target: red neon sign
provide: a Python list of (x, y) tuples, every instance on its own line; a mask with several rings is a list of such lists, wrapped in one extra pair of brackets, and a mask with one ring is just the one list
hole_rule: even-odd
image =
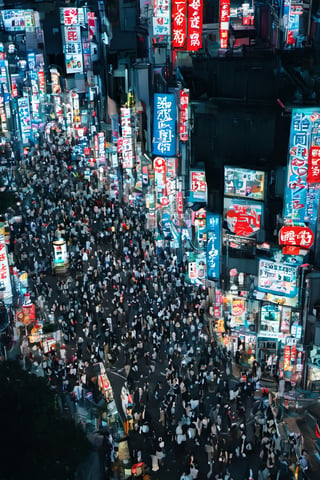
[(184, 48), (186, 39), (187, 27), (187, 7), (186, 0), (173, 0), (172, 3), (172, 48)]
[(188, 114), (189, 94), (189, 90), (185, 89), (184, 90), (180, 90), (180, 117), (179, 128), (180, 140), (185, 143), (188, 139)]
[(310, 228), (306, 227), (294, 226), (285, 226), (280, 229), (279, 236), (279, 245), (283, 245), (296, 246), (308, 249), (313, 245), (314, 240), (314, 236), (313, 232)]
[(219, 17), (220, 21), (220, 48), (225, 50), (228, 46), (229, 21), (230, 15), (230, 0), (220, 0), (220, 13)]
[(307, 182), (310, 183), (319, 183), (320, 181), (320, 146), (311, 146), (309, 151), (308, 162), (308, 167)]
[(203, 7), (203, 0), (188, 0), (188, 25), (187, 48), (188, 51), (198, 51), (202, 46), (202, 29)]

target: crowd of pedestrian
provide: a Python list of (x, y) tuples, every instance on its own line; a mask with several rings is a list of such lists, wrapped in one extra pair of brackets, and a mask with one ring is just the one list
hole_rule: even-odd
[[(57, 390), (73, 393), (76, 402), (80, 400), (84, 390), (94, 391), (93, 381), (87, 374), (90, 365), (102, 362), (106, 367), (124, 365), (127, 376), (127, 386), (132, 395), (132, 407), (127, 413), (130, 419), (129, 445), (133, 463), (144, 462), (151, 475), (176, 461), (176, 479), (232, 479), (239, 465), (243, 468), (243, 478), (276, 479), (292, 479), (291, 456), (284, 457), (275, 423), (276, 413), (266, 392), (258, 402), (254, 397), (260, 382), (258, 364), (254, 362), (250, 371), (239, 380), (233, 376), (231, 353), (218, 345), (209, 327), (207, 290), (202, 286), (193, 286), (186, 283), (187, 256), (179, 262), (169, 243), (156, 243), (153, 233), (146, 228), (146, 211), (137, 201), (125, 202), (110, 197), (104, 183), (93, 173), (88, 181), (72, 162), (71, 155), (75, 139), (55, 125), (44, 135), (38, 148), (32, 148), (22, 160), (16, 171), (18, 202), (14, 213), (21, 216), (21, 222), (11, 223), (10, 249), (13, 263), (21, 270), (27, 271), (32, 279), (31, 298), (37, 306), (37, 314), (45, 318), (50, 313), (61, 331), (63, 347), (46, 355), (40, 346), (30, 349), (24, 339), (21, 343), (21, 352), (26, 368), (41, 369)], [(66, 240), (70, 264), (68, 274), (62, 277), (52, 277), (53, 241), (59, 238)], [(110, 448), (106, 478), (120, 478), (114, 449)], [(153, 376), (160, 364), (163, 371), (162, 379)]]

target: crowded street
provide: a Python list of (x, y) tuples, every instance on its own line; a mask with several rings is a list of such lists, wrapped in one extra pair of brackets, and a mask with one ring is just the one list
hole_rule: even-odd
[[(128, 460), (130, 475), (158, 479), (291, 479), (304, 454), (298, 437), (291, 437), (290, 449), (284, 452), (276, 422), (281, 420), (281, 411), (277, 409), (267, 388), (262, 385), (260, 365), (255, 361), (243, 372), (227, 348), (218, 344), (210, 323), (208, 290), (204, 287), (185, 283), (186, 258), (179, 263), (170, 246), (157, 247), (153, 234), (147, 229), (144, 209), (135, 200), (123, 202), (118, 198), (110, 198), (106, 183), (99, 182), (94, 172), (88, 181), (71, 162), (71, 152), (75, 139), (54, 123), (38, 148), (31, 148), (16, 168), (17, 202), (5, 213), (10, 226), (10, 264), (21, 271), (28, 272), (30, 301), (36, 306), (36, 314), (39, 324), (46, 325), (50, 321), (61, 334), (61, 341), (46, 352), (40, 343), (27, 344), (27, 326), (16, 321), (18, 335), (8, 355), (19, 359), (25, 369), (48, 378), (61, 403), (66, 403), (71, 414), (86, 427), (87, 404), (98, 404), (101, 398), (97, 379), (100, 373), (106, 373), (111, 383), (120, 426), (109, 426), (96, 416), (91, 432), (104, 436), (108, 446), (102, 464), (94, 478), (117, 479), (128, 477), (119, 458), (118, 443), (126, 439), (130, 455)], [(66, 241), (69, 258), (69, 269), (60, 273), (53, 270), (53, 242), (62, 238)], [(19, 222), (11, 222), (12, 216), (21, 218)]]

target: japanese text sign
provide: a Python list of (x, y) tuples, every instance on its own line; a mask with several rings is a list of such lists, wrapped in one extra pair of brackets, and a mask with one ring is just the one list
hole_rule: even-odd
[(261, 229), (262, 206), (261, 204), (249, 203), (240, 203), (241, 201), (232, 200), (225, 198), (224, 201), (224, 209), (225, 221), (229, 232), (238, 236), (247, 237), (252, 237)]
[(188, 139), (188, 116), (189, 94), (189, 90), (187, 89), (182, 89), (184, 90), (180, 90), (180, 113), (179, 130), (180, 140), (185, 143)]
[(224, 191), (225, 195), (242, 197), (249, 198), (256, 200), (264, 200), (264, 195), (265, 173), (261, 171), (252, 170), (233, 167), (224, 167)]
[(310, 147), (308, 159), (308, 169), (307, 182), (310, 183), (320, 183), (320, 146), (315, 145)]
[(308, 249), (313, 245), (314, 237), (313, 231), (309, 227), (291, 226), (285, 226), (280, 229), (279, 236), (279, 245), (289, 245), (297, 246)]
[(76, 8), (62, 8), (63, 16), (63, 24), (66, 25), (71, 25), (78, 24), (78, 9)]
[(169, 0), (154, 0), (153, 19), (153, 36), (163, 35), (166, 36), (170, 35), (170, 4)]
[(207, 185), (206, 180), (205, 171), (195, 170), (191, 170), (190, 173), (190, 201), (194, 201), (192, 202), (199, 201), (206, 202), (207, 198)]
[(4, 300), (4, 301), (12, 296), (12, 291), (11, 286), (9, 269), (8, 262), (6, 246), (4, 236), (0, 234), (0, 298)]
[(220, 275), (220, 263), (221, 223), (220, 215), (207, 212), (207, 244), (206, 248), (207, 264), (207, 277), (213, 279), (219, 279)]
[(176, 103), (174, 94), (154, 94), (154, 119), (153, 154), (157, 155), (170, 157), (176, 155)]
[(259, 264), (258, 283), (258, 290), (273, 293), (277, 295), (281, 295), (290, 297), (294, 297), (297, 292), (297, 267), (288, 264), (278, 263), (266, 260), (260, 260)]
[(203, 0), (188, 0), (188, 8), (187, 31), (187, 51), (198, 51), (202, 46), (202, 32), (203, 10)]
[(220, 48), (225, 50), (228, 46), (229, 21), (230, 15), (230, 0), (220, 0), (220, 6), (219, 19), (220, 27), (219, 25), (220, 41)]
[[(285, 193), (284, 212), (284, 217), (285, 221), (291, 221), (299, 223), (303, 223), (307, 218), (308, 187), (307, 182), (309, 178), (317, 176), (317, 162), (314, 163), (315, 170), (308, 176), (308, 169), (309, 150), (310, 146), (318, 142), (320, 131), (320, 115), (312, 109), (293, 109), (292, 116), (289, 147), (287, 182)], [(311, 154), (315, 154), (315, 158), (318, 158), (318, 153), (315, 149)], [(313, 165), (310, 159), (309, 165)]]
[(133, 166), (134, 151), (133, 138), (131, 119), (131, 108), (121, 108), (121, 119), (122, 141), (122, 164), (123, 168), (132, 168)]
[(76, 26), (72, 25), (74, 26), (65, 26), (64, 29), (64, 37), (65, 43), (70, 43), (75, 42), (80, 43), (81, 41), (80, 26)]
[(187, 4), (186, 0), (172, 0), (172, 15), (171, 24), (172, 48), (184, 48), (186, 39), (187, 29)]
[(28, 141), (31, 137), (32, 136), (31, 129), (31, 121), (29, 104), (28, 97), (20, 97), (22, 98), (18, 98), (18, 102), (19, 116), (21, 132), (22, 140), (24, 144), (28, 143)]

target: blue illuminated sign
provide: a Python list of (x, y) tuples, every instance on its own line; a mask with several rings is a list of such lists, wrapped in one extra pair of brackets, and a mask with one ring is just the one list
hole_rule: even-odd
[(153, 154), (168, 157), (175, 156), (176, 152), (176, 103), (174, 94), (154, 94), (154, 121), (153, 144)]

